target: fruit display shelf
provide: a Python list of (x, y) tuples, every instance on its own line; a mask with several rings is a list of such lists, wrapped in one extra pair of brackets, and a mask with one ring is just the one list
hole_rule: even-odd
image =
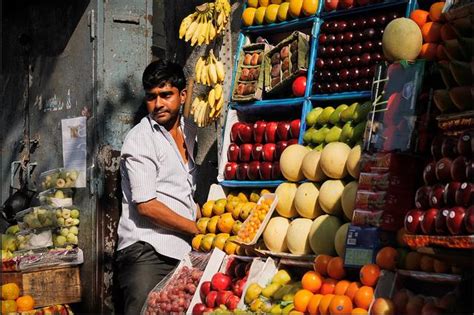
[(355, 7), (348, 9), (343, 10), (327, 11), (322, 11), (319, 16), (324, 19), (335, 17), (340, 17), (350, 15), (354, 15), (360, 13), (364, 13), (372, 10), (376, 10), (393, 6), (402, 3), (408, 3), (407, 9), (406, 16), (408, 16), (412, 10), (417, 7), (416, 1), (410, 0), (401, 0), (403, 1), (397, 0), (399, 1), (386, 1), (372, 4), (364, 6)]
[(285, 31), (289, 31), (298, 29), (310, 26), (315, 22), (315, 16), (310, 16), (308, 17), (300, 18), (271, 24), (259, 25), (243, 27), (241, 28), (241, 32), (245, 34), (263, 34), (278, 31), (278, 32)]
[(419, 271), (407, 270), (400, 269), (396, 272), (401, 276), (413, 278), (420, 281), (427, 282), (442, 283), (449, 284), (453, 284), (455, 285), (461, 282), (461, 275), (452, 274), (436, 273)]

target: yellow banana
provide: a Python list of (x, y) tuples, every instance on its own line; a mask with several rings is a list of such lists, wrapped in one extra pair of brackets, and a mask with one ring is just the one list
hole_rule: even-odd
[(196, 30), (198, 26), (199, 21), (199, 17), (193, 21), (188, 28), (185, 35), (185, 40), (186, 42), (190, 40), (195, 33)]
[(216, 64), (216, 70), (219, 83), (220, 82), (222, 82), (224, 80), (225, 76), (225, 72), (223, 63), (220, 61), (216, 61), (215, 66)]
[(183, 19), (180, 25), (179, 32), (179, 38), (182, 39), (186, 34), (187, 30), (196, 17), (197, 16), (197, 12), (194, 12)]
[(203, 18), (202, 22), (198, 31), (198, 42), (197, 40), (198, 45), (202, 45), (205, 42), (207, 29), (208, 24), (207, 15), (204, 15)]
[(210, 53), (209, 60), (209, 76), (211, 85), (215, 85), (218, 81), (216, 80), (218, 80), (216, 67), (214, 62), (215, 62), (213, 55), (213, 54), (212, 50)]
[(195, 31), (191, 38), (191, 46), (193, 46), (197, 43), (199, 36), (200, 31), (202, 27), (202, 19), (204, 18), (200, 14), (198, 19), (199, 21)]
[(211, 21), (210, 26), (209, 35), (209, 39), (212, 40), (215, 38), (216, 34), (216, 29), (213, 23)]
[(204, 58), (200, 57), (196, 63), (195, 70), (195, 79), (196, 83), (201, 83), (201, 72), (203, 68), (203, 66), (205, 62)]
[(218, 100), (222, 98), (223, 89), (221, 84), (216, 84), (214, 88), (215, 92), (215, 99)]
[(216, 105), (216, 110), (220, 110), (222, 107), (224, 103), (224, 99), (222, 96), (218, 101)]
[(208, 96), (208, 102), (210, 107), (213, 108), (215, 104), (216, 99), (215, 96), (215, 90), (213, 89), (211, 89)]
[(197, 96), (193, 101), (191, 107), (191, 109), (190, 114), (193, 115), (194, 115), (195, 111), (200, 100), (199, 96), (198, 98)]
[(208, 67), (207, 62), (205, 62), (202, 68), (201, 73), (201, 84), (206, 85), (207, 85), (208, 77)]

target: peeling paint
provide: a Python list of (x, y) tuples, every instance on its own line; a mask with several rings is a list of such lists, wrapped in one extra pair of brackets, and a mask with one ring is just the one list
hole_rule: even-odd
[[(38, 108), (41, 111), (45, 112), (56, 111), (60, 111), (65, 109), (67, 110), (71, 109), (73, 105), (73, 101), (71, 99), (71, 90), (68, 88), (65, 101), (55, 94), (50, 98), (43, 102), (43, 95), (37, 95), (34, 102), (33, 106)], [(74, 105), (77, 106), (77, 99)]]
[(106, 171), (112, 172), (116, 172), (120, 169), (119, 168), (120, 157), (113, 157), (112, 150), (113, 150), (111, 146), (106, 145), (101, 148), (97, 156), (97, 159), (100, 167)]

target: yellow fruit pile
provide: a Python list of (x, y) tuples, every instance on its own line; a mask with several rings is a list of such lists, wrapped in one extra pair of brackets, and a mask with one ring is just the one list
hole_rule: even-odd
[(1, 314), (6, 314), (10, 313), (23, 312), (33, 310), (35, 302), (33, 298), (29, 295), (20, 296), (20, 289), (17, 284), (13, 283), (9, 283), (2, 285), (1, 290), (2, 296), (2, 300), (0, 301), (1, 305)]
[(238, 236), (239, 240), (245, 243), (249, 243), (253, 240), (266, 216), (270, 209), (271, 203), (272, 205), (273, 200), (269, 199), (265, 199), (259, 204), (254, 208), (249, 217), (244, 223), (238, 232)]
[(282, 0), (247, 0), (247, 6), (242, 15), (243, 26), (246, 26), (268, 24), (285, 21), (292, 18), (296, 18), (313, 15), (317, 12), (319, 5), (319, 0), (287, 0), (283, 2)]

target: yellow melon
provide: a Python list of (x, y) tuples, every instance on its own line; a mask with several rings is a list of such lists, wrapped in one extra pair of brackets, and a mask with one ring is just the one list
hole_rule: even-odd
[(287, 180), (295, 182), (300, 181), (304, 179), (304, 175), (302, 171), (302, 163), (305, 156), (310, 150), (304, 146), (299, 144), (295, 144), (286, 148), (281, 155), (280, 160), (280, 168), (283, 175)]
[(333, 256), (335, 252), (334, 242), (336, 233), (341, 225), (339, 218), (331, 215), (326, 214), (318, 217), (313, 221), (308, 237), (311, 248), (316, 255), (323, 254)]
[(256, 11), (258, 9), (251, 7), (249, 7), (245, 9), (242, 14), (242, 22), (244, 26), (249, 26), (253, 25)]
[(270, 251), (275, 252), (288, 252), (288, 247), (286, 241), (286, 236), (290, 223), (289, 219), (282, 217), (278, 216), (272, 218), (268, 223), (263, 233), (263, 238), (265, 245)]
[(305, 156), (302, 163), (302, 171), (304, 175), (308, 180), (321, 182), (327, 178), (323, 171), (321, 167), (320, 161), (321, 151), (312, 150), (308, 153)]
[(398, 18), (391, 21), (385, 28), (382, 39), (382, 46), (384, 54), (388, 61), (409, 60), (416, 60), (422, 48), (423, 40), (420, 28), (413, 20), (406, 18)]
[(347, 174), (346, 164), (349, 154), (351, 150), (347, 144), (340, 142), (333, 142), (326, 145), (322, 151), (319, 163), (321, 163), (321, 167), (324, 173), (329, 177), (335, 179), (339, 179), (344, 178)]
[(346, 238), (348, 230), (350, 223), (345, 223), (337, 230), (334, 241), (334, 244), (337, 255), (341, 257), (344, 257), (346, 245)]
[(344, 188), (344, 183), (340, 180), (327, 180), (321, 185), (318, 199), (322, 209), (329, 214), (339, 216), (342, 212), (342, 208), (341, 199)]
[(296, 217), (297, 213), (296, 208), (294, 204), (294, 200), (298, 185), (295, 183), (284, 182), (277, 187), (275, 193), (278, 197), (278, 202), (276, 206), (276, 211), (282, 216), (288, 218)]
[(292, 221), (288, 229), (286, 237), (287, 245), (289, 250), (292, 254), (301, 255), (307, 254), (311, 253), (311, 247), (309, 243), (308, 237), (313, 221), (309, 219), (303, 218), (298, 218)]
[(319, 4), (319, 0), (303, 0), (302, 9), (303, 14), (307, 16), (314, 15), (317, 11)]
[(360, 166), (359, 164), (361, 156), (361, 146), (359, 145), (355, 145), (351, 150), (348, 156), (346, 164), (346, 167), (349, 174), (356, 179), (359, 178), (360, 170)]
[(292, 18), (297, 18), (301, 15), (302, 11), (303, 4), (303, 0), (290, 0), (289, 11), (290, 16), (294, 17)]
[(315, 184), (311, 182), (307, 182), (300, 185), (297, 190), (295, 196), (294, 203), (297, 211), (299, 215), (305, 218), (313, 219), (322, 214), (324, 214), (318, 202), (319, 190)]
[(341, 203), (343, 211), (345, 216), (348, 220), (352, 220), (352, 217), (355, 206), (355, 203), (358, 186), (358, 182), (356, 181), (352, 181), (345, 186), (342, 193), (341, 199)]

